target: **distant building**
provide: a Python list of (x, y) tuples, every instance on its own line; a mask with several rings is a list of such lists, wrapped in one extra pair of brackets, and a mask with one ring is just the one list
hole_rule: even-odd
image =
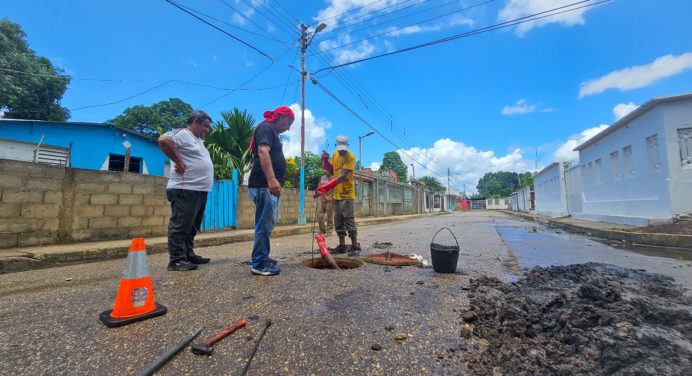
[(575, 218), (643, 226), (654, 223), (669, 222), (677, 215), (692, 213), (692, 122), (692, 93), (653, 98), (578, 147), (581, 168), (582, 210), (571, 215)]
[(28, 120), (0, 119), (0, 158), (51, 164), (87, 169), (123, 171), (128, 146), (130, 150), (128, 171), (136, 173), (167, 176), (169, 167), (169, 159), (159, 150), (157, 141), (127, 129), (108, 124), (72, 122), (57, 122)]
[(504, 198), (486, 199), (486, 209), (489, 210), (507, 210), (511, 208), (511, 197), (506, 197)]
[(692, 104), (692, 93), (651, 99), (575, 149), (579, 152), (579, 164), (568, 168), (562, 163), (553, 163), (534, 176), (534, 184), (536, 213), (555, 217), (570, 215), (574, 218), (638, 226), (669, 222), (679, 215), (692, 213)]

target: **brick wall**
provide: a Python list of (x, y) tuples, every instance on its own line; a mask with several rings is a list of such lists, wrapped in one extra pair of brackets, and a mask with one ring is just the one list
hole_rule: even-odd
[(59, 167), (0, 159), (0, 248), (4, 248), (110, 239), (124, 239), (133, 237), (166, 235), (170, 207), (164, 195), (167, 178), (129, 173), (101, 171)]
[[(284, 225), (297, 224), (298, 216), (300, 212), (300, 189), (288, 189), (284, 188), (282, 191), (279, 210), (279, 216), (278, 225)], [(238, 191), (237, 228), (253, 228), (254, 224), (255, 206), (248, 196), (248, 187), (240, 185)], [(313, 191), (306, 190), (304, 198), (304, 213), (309, 224), (312, 220), (315, 213), (315, 199), (312, 198)]]

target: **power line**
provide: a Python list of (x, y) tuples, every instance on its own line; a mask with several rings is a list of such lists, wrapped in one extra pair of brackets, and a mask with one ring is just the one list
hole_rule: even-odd
[(279, 0), (274, 0), (275, 3), (291, 18), (293, 18), (299, 25), (301, 22), (301, 21), (287, 10), (281, 3)]
[[(271, 12), (269, 13), (279, 20), (279, 23), (275, 24), (290, 36), (295, 38), (300, 36), (297, 30), (291, 30), (291, 27), (296, 28), (295, 26), (289, 24), (289, 30), (287, 31), (281, 23), (286, 24), (285, 20), (279, 18)], [(242, 0), (251, 10), (255, 11), (271, 23), (275, 23), (273, 20), (266, 15), (258, 8), (260, 7), (264, 8), (263, 4), (258, 0), (256, 0), (257, 4), (259, 7), (255, 7), (250, 3), (246, 0)], [(291, 32), (296, 33), (292, 35)]]
[(89, 108), (100, 107), (107, 106), (123, 102), (136, 97), (147, 93), (173, 82), (172, 79), (171, 81), (167, 81), (163, 83), (150, 88), (144, 91), (122, 99), (112, 102), (101, 104), (91, 105), (85, 106), (69, 109), (71, 111), (75, 111), (84, 109)]
[(591, 1), (593, 0), (583, 0), (581, 1), (548, 10), (512, 20), (463, 33), (437, 40), (395, 51), (366, 58), (360, 59), (346, 63), (320, 69), (312, 73), (313, 75), (325, 70), (331, 69), (335, 69), (354, 64), (396, 54), (450, 41), (512, 26), (518, 25), (527, 22), (531, 22), (539, 19), (556, 15), (588, 7), (595, 6), (612, 0), (604, 0), (591, 4), (545, 15), (538, 17), (536, 16), (543, 14), (553, 12), (560, 9), (571, 7), (575, 5)]
[[(276, 37), (263, 27), (259, 25), (255, 22), (249, 17), (244, 14), (234, 7), (223, 0), (220, 0), (220, 2), (237, 13), (239, 15), (246, 20), (251, 23), (259, 29), (263, 31), (268, 35), (277, 40)], [(288, 45), (284, 42), (280, 42), (285, 46), (287, 46)]]
[[(59, 76), (47, 74), (42, 74), (3, 68), (0, 68), (0, 71), (4, 71), (13, 73), (50, 78), (64, 79), (88, 81), (122, 83), (168, 83), (172, 82), (179, 83), (184, 85), (204, 87), (222, 91), (230, 91), (239, 90), (236, 88), (228, 88), (205, 84), (202, 83), (190, 82), (177, 79), (159, 80), (124, 79), (112, 79), (90, 78), (66, 76)], [(260, 91), (283, 87), (283, 85), (274, 86), (274, 87), (251, 89), (242, 89), (240, 90), (253, 91)]]
[(385, 1), (383, 0), (376, 0), (376, 1), (354, 8), (350, 10), (345, 11), (334, 16), (322, 20), (319, 22), (323, 23), (328, 20), (330, 20), (338, 17), (345, 14), (356, 11), (356, 10), (361, 9), (380, 2)]
[[(253, 80), (271, 68), (274, 64), (273, 62), (244, 82), (240, 84), (237, 88), (212, 100), (201, 106), (199, 108), (205, 107), (222, 99), (236, 91), (241, 89), (245, 85)], [(277, 62), (290, 51), (292, 48), (287, 49), (277, 58)]]
[(264, 56), (268, 58), (273, 64), (273, 59), (268, 55), (246, 42), (236, 37), (222, 29), (218, 27), (198, 16), (170, 0), (165, 0), (165, 1), (181, 10), (197, 19), (210, 26), (238, 41), (254, 50)]
[[(385, 35), (394, 33), (401, 30), (445, 17), (474, 8), (486, 5), (496, 0), (489, 0), (482, 3), (459, 9), (408, 25), (390, 30), (355, 41), (351, 42), (335, 47), (320, 51), (319, 53), (324, 53), (368, 40)], [(391, 22), (417, 14), (434, 8), (431, 8), (426, 10), (412, 14), (406, 15), (382, 22), (379, 26), (385, 23)], [(371, 27), (368, 27), (353, 31), (354, 33), (368, 29)]]
[[(346, 20), (342, 21), (344, 23), (361, 18), (360, 21), (335, 27), (324, 32), (323, 36), (359, 24), (381, 17), (390, 15), (392, 14), (409, 8), (419, 6), (430, 0), (424, 0), (408, 6), (397, 9), (387, 13), (374, 16), (368, 18), (364, 18), (367, 16), (378, 12), (382, 10), (386, 9), (406, 3), (412, 0), (405, 0), (400, 2), (392, 4), (388, 6), (378, 9), (366, 14)], [(447, 3), (442, 4), (447, 6)]]
[(246, 29), (225, 21), (221, 20), (209, 15), (202, 12), (186, 6), (181, 4), (178, 4), (182, 7), (193, 12), (205, 17), (239, 30), (264, 38), (267, 38), (281, 43), (285, 43), (272, 36), (266, 36)]
[[(282, 94), (281, 99), (279, 103), (283, 103), (284, 95), (285, 97), (286, 89), (288, 88), (290, 79), (293, 72), (293, 70), (291, 69), (289, 69), (289, 74)], [(298, 54), (298, 52), (300, 49), (300, 47), (298, 47), (295, 54), (292, 62), (291, 65), (294, 65)]]
[(419, 165), (427, 170), (432, 172), (442, 178), (442, 175), (423, 164), (418, 161), (406, 152), (383, 134), (376, 128), (369, 123), (336, 96), (323, 85), (316, 80), (317, 79), (312, 78), (311, 81), (331, 97), (338, 103), (351, 113), (362, 122), (369, 128), (376, 133), (386, 141), (396, 148), (400, 152)]

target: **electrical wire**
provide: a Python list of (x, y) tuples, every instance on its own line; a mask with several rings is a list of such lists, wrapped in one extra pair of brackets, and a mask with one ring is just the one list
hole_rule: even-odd
[(293, 18), (299, 25), (301, 22), (301, 21), (287, 10), (281, 3), (279, 0), (273, 0), (273, 2), (277, 4), (289, 17), (289, 18)]
[(315, 85), (321, 89), (343, 107), (350, 112), (357, 118), (362, 122), (369, 128), (393, 146), (400, 152), (419, 165), (429, 171), (430, 171), (439, 177), (442, 177), (442, 175), (434, 170), (421, 163), (409, 154), (388, 138), (381, 132), (364, 119), (335, 95), (319, 82), (313, 78), (311, 80)]
[(259, 53), (260, 54), (266, 57), (273, 63), (273, 59), (268, 55), (246, 42), (240, 39), (220, 28), (182, 7), (176, 3), (170, 0), (165, 0), (165, 1), (181, 10), (215, 29), (227, 35)]
[[(339, 24), (339, 26), (336, 25), (330, 29), (326, 30), (322, 35), (325, 36), (340, 30), (378, 18), (390, 15), (397, 12), (421, 5), (429, 1), (430, 0), (424, 0), (411, 5), (406, 6), (398, 9), (393, 10), (384, 14), (375, 15), (366, 19), (366, 16), (376, 13), (380, 12), (382, 10), (386, 9), (406, 3), (412, 0), (405, 0), (400, 2), (392, 4), (388, 6), (374, 10), (372, 12), (346, 20), (342, 21), (342, 23), (347, 23), (348, 21), (360, 19), (362, 20), (348, 24)], [(441, 5), (448, 5), (448, 3), (445, 3)]]
[[(256, 0), (258, 7), (253, 6), (251, 3), (246, 0), (242, 0), (251, 10), (256, 12), (267, 20), (271, 23), (275, 23), (281, 30), (285, 32), (290, 36), (295, 37), (300, 35), (299, 30), (294, 26), (289, 24), (289, 30), (286, 30), (282, 24), (283, 23), (287, 23), (279, 18), (279, 23), (277, 23), (271, 19), (271, 18), (264, 14), (264, 12), (259, 9), (260, 7), (265, 9), (263, 5), (257, 0)], [(278, 18), (271, 11), (270, 13), (276, 18)], [(295, 30), (291, 30), (291, 27), (295, 28)], [(293, 32), (295, 34), (290, 34)]]
[[(603, 0), (592, 4), (588, 4), (580, 7), (573, 8), (558, 12), (552, 13), (557, 10), (572, 7), (575, 5), (591, 1), (593, 0), (583, 0), (566, 5), (512, 20), (463, 33), (402, 49), (383, 54), (378, 55), (324, 68), (318, 70), (312, 73), (313, 75), (325, 70), (340, 68), (346, 66), (383, 57), (434, 45), (451, 41), (462, 38), (484, 33), (491, 31), (514, 26), (527, 22), (531, 22), (539, 19), (556, 15), (584, 8), (599, 5), (613, 0)], [(550, 13), (539, 17), (538, 16), (546, 13)]]
[[(288, 89), (290, 79), (293, 72), (293, 69), (289, 69), (289, 74), (282, 94), (281, 99), (279, 103), (283, 103), (284, 98), (286, 91), (287, 87)], [(296, 59), (300, 48), (297, 48), (291, 65), (295, 64)]]
[(376, 1), (351, 9), (330, 17), (322, 20), (315, 24), (316, 27), (319, 23), (324, 23), (324, 22), (341, 16), (342, 15), (353, 12), (355, 11), (369, 6), (380, 2), (385, 1), (386, 0), (376, 0)]
[[(236, 88), (214, 99), (198, 108), (202, 108), (214, 103), (239, 90), (244, 86), (268, 70), (275, 64), (273, 62), (247, 80), (242, 83)], [(292, 47), (287, 49), (277, 58), (277, 62), (290, 51), (291, 51)]]
[[(323, 53), (348, 46), (385, 35), (394, 33), (398, 31), (442, 18), (461, 12), (478, 7), (483, 6), (495, 1), (496, 0), (489, 0), (484, 2), (452, 11), (427, 19), (393, 29), (358, 40), (344, 44), (343, 45), (323, 50), (318, 53)], [(405, 18), (433, 9), (431, 8), (423, 11), (402, 16), (382, 22), (377, 26)], [(367, 27), (352, 31), (355, 33), (371, 28)], [(324, 39), (319, 42), (330, 40), (331, 39)]]
[(173, 82), (172, 80), (163, 83), (150, 88), (144, 91), (113, 102), (106, 103), (102, 104), (90, 105), (69, 109), (70, 112), (88, 108), (101, 107), (107, 106), (123, 102), (129, 100), (147, 93)]

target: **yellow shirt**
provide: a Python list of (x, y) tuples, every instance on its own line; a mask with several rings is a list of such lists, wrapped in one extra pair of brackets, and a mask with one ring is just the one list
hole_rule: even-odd
[(355, 155), (349, 151), (346, 151), (346, 155), (342, 157), (337, 150), (335, 151), (332, 157), (332, 163), (334, 171), (334, 176), (335, 178), (341, 175), (341, 170), (344, 169), (350, 170), (347, 176), (346, 180), (337, 185), (334, 189), (334, 199), (339, 200), (348, 199), (355, 200), (355, 192), (353, 178), (353, 172), (355, 169)]

